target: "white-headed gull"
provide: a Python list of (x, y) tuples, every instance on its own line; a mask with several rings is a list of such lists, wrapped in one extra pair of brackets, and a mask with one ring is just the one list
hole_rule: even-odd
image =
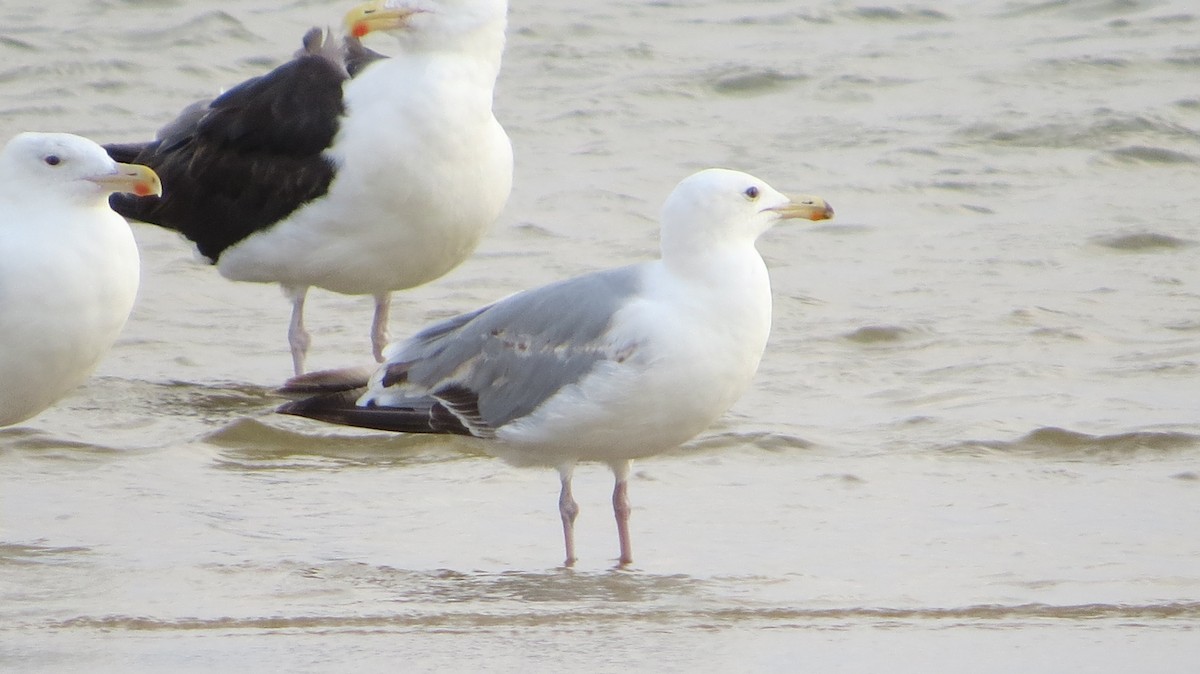
[(18, 423), (35, 416), (85, 381), (116, 340), (132, 309), (139, 284), (139, 254), (127, 221), (108, 207), (108, 198), (111, 193), (161, 194), (161, 186), (155, 173), (146, 167), (115, 163), (97, 143), (71, 134), (22, 133), (11, 139), (0, 153), (0, 426)]
[(788, 219), (822, 220), (832, 217), (832, 209), (819, 197), (787, 197), (752, 175), (711, 168), (684, 179), (667, 199), (661, 214), (661, 259), (592, 273), (515, 294), (496, 303), (434, 325), (387, 349), (387, 361), (364, 382), (350, 371), (313, 374), (291, 380), (284, 390), (326, 392), (284, 405), (279, 411), (340, 424), (403, 432), (460, 434), (481, 439), (483, 450), (519, 466), (553, 466), (561, 475), (560, 507), (568, 566), (576, 562), (573, 525), (578, 509), (571, 493), (572, 470), (578, 461), (608, 463), (616, 478), (613, 501), (618, 528), (621, 566), (632, 562), (628, 523), (627, 479), (631, 461), (671, 449), (699, 434), (730, 407), (750, 384), (768, 339), (773, 302), (767, 270), (754, 241), (774, 225)]

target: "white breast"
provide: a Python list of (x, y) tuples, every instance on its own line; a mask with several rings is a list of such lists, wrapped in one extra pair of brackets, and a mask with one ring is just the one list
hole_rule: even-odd
[[(41, 227), (16, 226), (0, 229), (0, 340), (0, 425), (17, 423), (37, 414), (85, 381), (116, 340), (133, 306), (139, 282), (138, 250), (126, 222), (103, 206), (93, 209), (60, 208), (57, 213), (46, 211), (50, 204), (38, 204), (38, 210), (9, 206), (4, 215), (15, 223), (61, 219), (65, 226), (54, 228), (52, 237)], [(86, 220), (79, 220), (80, 212), (89, 214)]]

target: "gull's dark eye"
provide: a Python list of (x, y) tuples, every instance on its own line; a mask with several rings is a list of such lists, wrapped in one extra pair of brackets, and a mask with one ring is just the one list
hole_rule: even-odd
[(49, 155), (44, 158), (45, 164), (52, 166), (56, 166), (61, 163), (61, 159), (56, 155)]
[(749, 186), (744, 192), (744, 194), (748, 199), (753, 200), (757, 199), (759, 195), (759, 189), (755, 186)]

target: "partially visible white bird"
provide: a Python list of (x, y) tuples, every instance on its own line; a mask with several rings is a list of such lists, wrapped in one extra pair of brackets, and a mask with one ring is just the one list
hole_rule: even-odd
[(460, 434), (484, 439), (483, 449), (514, 464), (557, 467), (561, 478), (560, 508), (568, 567), (576, 561), (573, 524), (579, 508), (571, 495), (571, 474), (577, 461), (600, 461), (612, 467), (616, 481), (613, 497), (622, 566), (632, 562), (628, 525), (627, 479), (631, 461), (671, 449), (700, 433), (735, 402), (751, 382), (768, 339), (772, 305), (768, 273), (754, 241), (770, 227), (785, 219), (823, 220), (832, 217), (832, 209), (818, 197), (786, 197), (752, 175), (711, 168), (683, 180), (666, 201), (661, 218), (661, 260), (588, 274), (520, 293), (486, 307), (443, 321), (388, 349), (386, 362), (366, 382), (349, 371), (313, 374), (292, 379), (283, 391), (327, 392), (282, 406), (279, 411), (334, 423), (403, 432)]
[[(303, 373), (311, 339), (303, 323), (304, 301), (310, 286), (350, 295), (371, 294), (376, 301), (371, 337), (375, 358), (382, 361), (392, 292), (431, 282), (464, 262), (502, 211), (511, 190), (513, 162), (510, 140), (492, 113), (493, 92), (505, 43), (507, 0), (373, 0), (348, 12), (344, 51), (314, 28), (294, 59), (261, 76), (243, 82), (214, 99), (188, 107), (151, 142), (107, 145), (116, 160), (147, 164), (158, 172), (171, 188), (164, 199), (115, 198), (112, 205), (125, 216), (182, 232), (230, 280), (280, 284), (294, 306), (288, 336), (295, 374)], [(358, 38), (377, 31), (393, 35), (400, 44), (396, 58), (386, 58), (360, 45)]]
[(14, 424), (35, 416), (85, 381), (111, 347), (131, 313), (139, 283), (139, 253), (127, 222), (107, 205), (110, 193), (162, 194), (158, 175), (144, 166), (115, 163), (97, 143), (71, 134), (21, 133), (0, 150), (0, 426)]

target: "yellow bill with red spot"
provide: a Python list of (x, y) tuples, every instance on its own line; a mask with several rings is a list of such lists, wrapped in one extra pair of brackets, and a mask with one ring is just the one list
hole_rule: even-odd
[(354, 7), (345, 16), (344, 23), (347, 33), (356, 38), (360, 38), (372, 32), (394, 30), (405, 27), (410, 17), (422, 11), (416, 8), (400, 6), (393, 0), (374, 0)]
[(808, 195), (788, 195), (790, 200), (787, 204), (769, 209), (780, 214), (782, 219), (806, 219), (812, 221), (818, 221), (830, 219), (834, 216), (833, 208), (825, 201), (819, 197)]
[(90, 177), (89, 180), (113, 192), (128, 193), (140, 196), (162, 196), (162, 187), (160, 178), (153, 170), (146, 166), (138, 164), (115, 163), (115, 172)]

